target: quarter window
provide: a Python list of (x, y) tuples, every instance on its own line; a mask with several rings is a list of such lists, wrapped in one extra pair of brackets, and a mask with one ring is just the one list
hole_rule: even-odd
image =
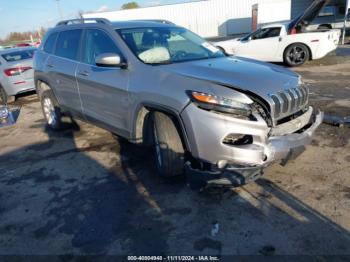
[(273, 28), (266, 28), (260, 29), (254, 33), (251, 37), (252, 40), (255, 40), (268, 38), (275, 37), (279, 36), (281, 31), (281, 27), (277, 27)]
[(109, 53), (120, 54), (120, 52), (114, 41), (104, 32), (100, 30), (94, 29), (88, 29), (86, 31), (83, 51), (82, 62), (93, 65), (95, 65), (95, 60), (97, 56), (105, 53)]
[(50, 35), (46, 41), (44, 46), (44, 50), (45, 52), (50, 54), (53, 53), (54, 47), (58, 33), (54, 33)]
[(77, 59), (80, 40), (81, 38), (82, 30), (78, 29), (79, 30), (72, 30), (60, 32), (57, 42), (55, 55), (66, 58), (70, 59), (75, 60)]

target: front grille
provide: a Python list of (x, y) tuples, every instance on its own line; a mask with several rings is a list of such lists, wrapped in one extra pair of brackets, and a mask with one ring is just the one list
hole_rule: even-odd
[(308, 102), (308, 96), (309, 92), (307, 87), (302, 84), (299, 88), (295, 88), (287, 89), (276, 94), (268, 94), (272, 101), (271, 105), (271, 114), (274, 120), (276, 121), (283, 118), (295, 113), (305, 106)]

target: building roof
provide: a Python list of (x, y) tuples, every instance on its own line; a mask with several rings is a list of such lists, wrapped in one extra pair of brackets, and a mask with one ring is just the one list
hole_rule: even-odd
[(130, 21), (119, 21), (111, 22), (112, 26), (117, 29), (137, 28), (148, 27), (164, 27), (175, 26), (175, 25), (167, 21), (161, 21), (153, 20), (155, 21), (149, 20), (132, 20)]

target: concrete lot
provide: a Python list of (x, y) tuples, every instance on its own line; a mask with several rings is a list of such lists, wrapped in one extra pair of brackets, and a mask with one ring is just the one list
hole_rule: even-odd
[[(108, 132), (78, 121), (79, 126), (59, 134), (46, 130), (39, 103), (35, 95), (19, 98), (16, 103), (23, 105), (18, 123), (14, 126), (0, 129), (0, 254), (139, 254), (144, 255), (167, 254), (177, 255), (182, 254), (315, 254), (319, 255), (350, 254), (350, 128), (341, 128), (324, 125), (319, 129), (313, 143), (301, 157), (286, 167), (274, 166), (268, 169), (264, 178), (242, 188), (227, 191), (211, 190), (200, 193), (191, 191), (181, 179), (174, 181), (164, 181), (155, 175), (150, 150), (115, 140)], [(296, 69), (310, 85), (312, 103), (326, 112), (341, 115), (350, 115), (350, 48), (342, 48), (338, 54)], [(221, 227), (215, 238), (211, 236), (212, 224), (217, 221)]]

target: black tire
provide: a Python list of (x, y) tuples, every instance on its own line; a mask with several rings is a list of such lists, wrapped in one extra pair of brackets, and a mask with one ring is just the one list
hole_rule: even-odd
[(153, 112), (153, 125), (155, 160), (158, 172), (160, 176), (169, 178), (170, 177), (181, 176), (184, 172), (184, 147), (180, 135), (176, 126), (174, 122), (171, 117), (163, 113), (159, 112)]
[(7, 105), (7, 98), (8, 98), (6, 93), (3, 87), (1, 85), (0, 87), (0, 105)]
[[(51, 90), (44, 90), (42, 94), (40, 99), (43, 113), (48, 126), (50, 128), (53, 130), (61, 130), (63, 125), (62, 120), (62, 113), (56, 98)], [(51, 103), (52, 107), (52, 108), (46, 103)], [(51, 113), (52, 115), (49, 114)]]
[(310, 53), (308, 47), (303, 44), (298, 43), (294, 44), (293, 44), (286, 48), (286, 49), (284, 53), (284, 62), (287, 66), (291, 67), (295, 67), (303, 65), (306, 62), (310, 59)]

